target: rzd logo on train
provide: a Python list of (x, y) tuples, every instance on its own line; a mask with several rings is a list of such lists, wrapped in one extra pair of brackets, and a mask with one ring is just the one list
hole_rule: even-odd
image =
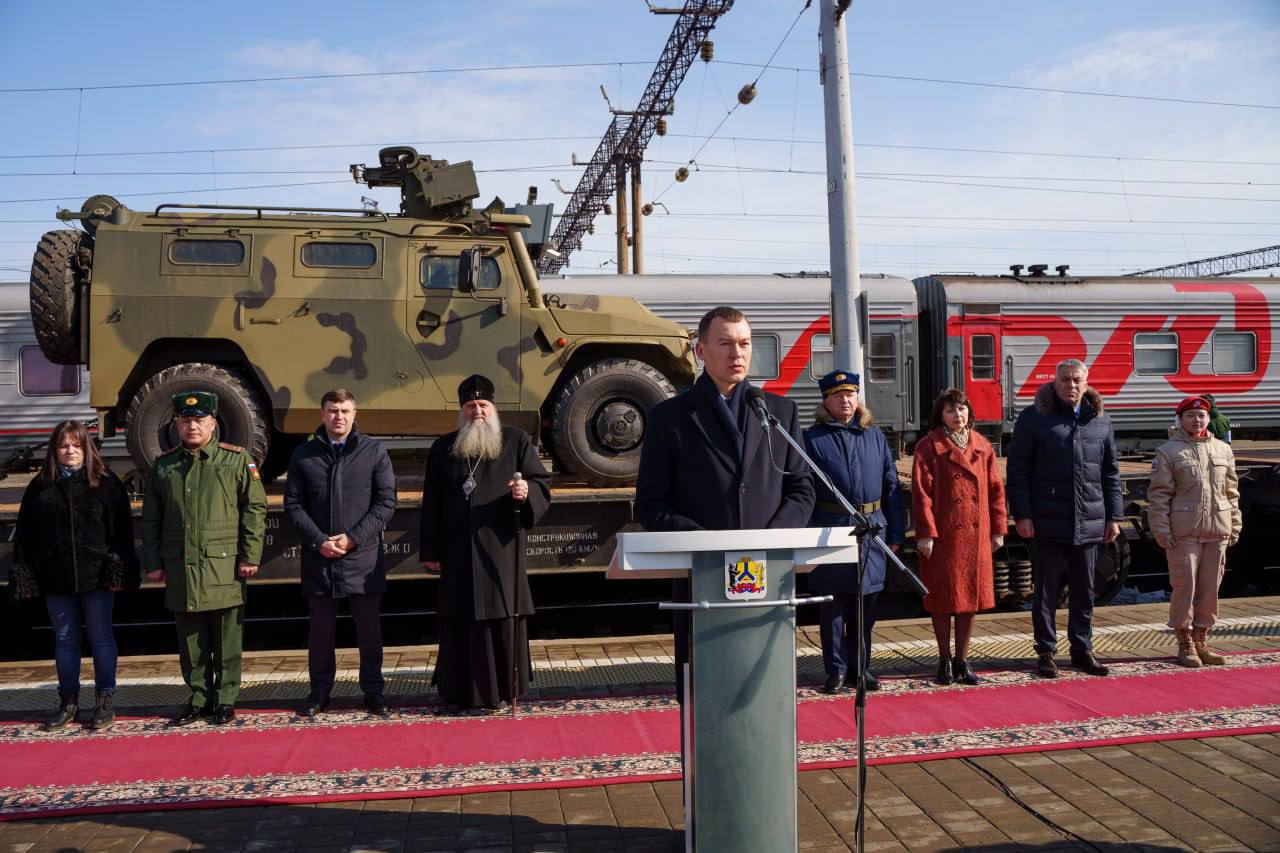
[(726, 554), (726, 585), (725, 594), (727, 600), (750, 600), (763, 599), (767, 591), (767, 563), (764, 551), (752, 551)]

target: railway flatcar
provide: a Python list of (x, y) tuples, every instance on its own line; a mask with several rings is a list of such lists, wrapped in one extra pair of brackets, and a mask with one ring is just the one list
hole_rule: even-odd
[[(1272, 279), (1175, 279), (1069, 276), (1065, 267), (1050, 276), (1038, 265), (1027, 272), (1015, 266), (1007, 276), (937, 275), (909, 281), (891, 276), (863, 276), (864, 395), (878, 422), (899, 448), (909, 447), (925, 427), (932, 400), (945, 386), (961, 387), (972, 400), (976, 425), (999, 446), (1007, 444), (1016, 417), (1063, 359), (1077, 358), (1090, 368), (1090, 383), (1105, 397), (1121, 445), (1134, 451), (1153, 447), (1167, 437), (1173, 403), (1192, 393), (1212, 393), (1234, 424), (1234, 437), (1268, 439), (1280, 436), (1280, 367), (1275, 330), (1280, 312), (1280, 282)], [(703, 311), (717, 304), (733, 304), (752, 319), (755, 349), (750, 378), (765, 389), (793, 397), (806, 413), (818, 399), (814, 380), (831, 368), (830, 279), (823, 274), (786, 275), (600, 276), (574, 277), (565, 290), (635, 296), (656, 313), (694, 329)], [(554, 293), (558, 281), (543, 286)]]

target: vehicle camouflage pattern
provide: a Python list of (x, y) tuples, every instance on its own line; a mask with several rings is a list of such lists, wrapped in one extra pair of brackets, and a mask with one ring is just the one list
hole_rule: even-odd
[(171, 394), (194, 388), (218, 393), (220, 437), (249, 448), (269, 472), (281, 472), (294, 445), (317, 426), (320, 397), (329, 389), (346, 386), (357, 397), (361, 430), (374, 435), (438, 436), (457, 428), (457, 384), (468, 375), (481, 372), (495, 382), (497, 405), (505, 421), (539, 435), (564, 473), (596, 485), (619, 485), (634, 479), (647, 408), (694, 381), (694, 365), (687, 331), (626, 297), (558, 294), (544, 299), (525, 234), (530, 217), (506, 212), (498, 199), (481, 211), (471, 204), (479, 194), (472, 163), (434, 160), (405, 146), (381, 150), (378, 167), (352, 166), (354, 179), (372, 186), (401, 188), (401, 212), (162, 204), (152, 212), (132, 211), (109, 196), (92, 196), (79, 211), (60, 211), (59, 219), (82, 222), (84, 230), (49, 231), (38, 244), (31, 273), (31, 315), (42, 350), (55, 363), (89, 365), (92, 403), (104, 438), (125, 429), (130, 454), (141, 469), (177, 443), (169, 409)]

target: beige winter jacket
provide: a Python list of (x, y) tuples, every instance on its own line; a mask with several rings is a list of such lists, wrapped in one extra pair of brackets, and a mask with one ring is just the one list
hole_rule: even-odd
[(1178, 427), (1169, 441), (1156, 450), (1148, 492), (1148, 521), (1152, 534), (1161, 546), (1168, 549), (1185, 540), (1197, 541), (1223, 539), (1233, 544), (1238, 540), (1242, 526), (1242, 515), (1239, 505), (1238, 479), (1230, 446), (1210, 435), (1204, 438), (1193, 437)]

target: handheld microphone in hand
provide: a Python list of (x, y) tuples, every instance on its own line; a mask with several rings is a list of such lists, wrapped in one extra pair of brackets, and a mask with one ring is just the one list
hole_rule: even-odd
[(763, 391), (755, 386), (750, 386), (747, 391), (747, 403), (760, 420), (762, 428), (767, 431), (770, 427), (769, 418), (765, 402), (765, 395)]

